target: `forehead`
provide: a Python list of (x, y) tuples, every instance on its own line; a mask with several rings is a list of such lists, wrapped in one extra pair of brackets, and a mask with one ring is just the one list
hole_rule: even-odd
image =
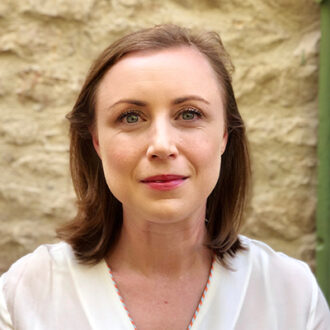
[(126, 55), (107, 71), (99, 86), (98, 93), (100, 97), (106, 89), (106, 93), (117, 93), (122, 94), (124, 85), (125, 92), (130, 91), (142, 92), (146, 89), (153, 88), (156, 84), (168, 92), (178, 92), (187, 94), (194, 93), (200, 93), (217, 94), (219, 98), (222, 94), (222, 89), (215, 72), (209, 62), (206, 56), (193, 47), (187, 46), (181, 46), (159, 50), (151, 50), (135, 52)]

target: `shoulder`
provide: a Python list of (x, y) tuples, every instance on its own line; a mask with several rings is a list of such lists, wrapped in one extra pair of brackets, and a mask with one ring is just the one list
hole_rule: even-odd
[(303, 261), (290, 257), (283, 253), (275, 251), (265, 243), (256, 240), (241, 236), (242, 243), (246, 246), (245, 257), (249, 260), (249, 264), (247, 292), (252, 288), (251, 294), (255, 297), (259, 295), (263, 298), (262, 301), (267, 302), (274, 307), (273, 313), (278, 313), (278, 320), (285, 316), (286, 320), (290, 319), (290, 324), (296, 322), (294, 326), (288, 328), (297, 328), (298, 321), (303, 321), (308, 329), (328, 329), (330, 325), (330, 315), (327, 303), (319, 287), (316, 279), (309, 266)]
[(25, 329), (28, 323), (31, 329), (61, 329), (64, 323), (70, 328), (86, 329), (89, 324), (85, 310), (86, 305), (92, 311), (95, 304), (95, 295), (107, 302), (108, 295), (104, 293), (104, 286), (110, 287), (106, 264), (103, 262), (93, 266), (81, 264), (76, 260), (72, 248), (66, 243), (61, 243), (41, 246), (31, 253), (23, 257), (13, 264), (7, 272), (0, 277), (0, 329)]
[(16, 280), (18, 282), (24, 277), (36, 272), (40, 274), (46, 273), (50, 268), (56, 267), (60, 267), (74, 258), (72, 248), (66, 242), (61, 242), (56, 244), (48, 244), (42, 245), (37, 248), (32, 252), (26, 255), (19, 259), (9, 268), (7, 272), (2, 275), (6, 281), (12, 280)]
[(275, 327), (281, 329), (328, 329), (329, 323), (329, 310), (315, 278), (308, 265), (304, 262), (288, 256), (283, 253), (274, 251), (271, 247), (260, 241), (240, 236), (241, 243), (246, 248), (238, 252), (232, 260), (230, 270), (217, 266), (218, 281), (217, 296), (220, 302), (222, 294), (227, 291), (226, 297), (230, 296), (232, 300), (223, 299), (237, 317), (234, 321), (238, 329), (251, 329), (249, 325), (253, 319), (253, 329), (269, 329)]
[(315, 314), (323, 310), (323, 316), (327, 318), (328, 322), (329, 312), (325, 300), (314, 275), (307, 263), (289, 256), (283, 253), (274, 251), (270, 246), (260, 241), (242, 236), (242, 242), (247, 248), (246, 256), (249, 258), (249, 286), (262, 293), (266, 301), (271, 301), (277, 304), (284, 306), (288, 305), (286, 310), (294, 314), (303, 311), (305, 316), (311, 321)]
[(269, 246), (265, 243), (258, 240), (252, 239), (241, 235), (240, 238), (242, 243), (247, 249), (247, 255), (249, 259), (253, 266), (261, 270), (264, 269), (275, 269), (282, 272), (286, 275), (299, 273), (308, 277), (312, 276), (312, 273), (308, 265), (304, 262), (295, 258), (289, 256), (281, 252), (276, 251)]
[[(12, 265), (7, 272), (1, 276), (1, 294), (3, 295), (9, 309), (15, 304), (15, 300), (22, 295), (34, 297), (45, 294), (45, 290), (49, 289), (49, 283), (51, 283), (54, 271), (60, 270), (66, 268), (70, 263), (74, 262), (74, 255), (70, 246), (67, 243), (61, 242), (56, 244), (42, 245), (37, 248), (37, 249), (21, 258)], [(43, 282), (43, 286), (39, 284)]]
[(302, 261), (289, 256), (281, 252), (277, 252), (265, 243), (257, 240), (248, 238), (244, 236), (240, 236), (242, 243), (247, 249), (246, 255), (249, 260), (249, 264), (251, 272), (251, 276), (271, 282), (274, 287), (278, 286), (285, 290), (291, 291), (295, 290), (300, 291), (303, 287), (311, 296), (318, 287), (316, 280), (308, 264)]

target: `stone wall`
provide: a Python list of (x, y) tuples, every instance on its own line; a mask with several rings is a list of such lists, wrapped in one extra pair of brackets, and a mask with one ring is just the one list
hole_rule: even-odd
[(320, 37), (319, 8), (314, 0), (169, 0), (165, 1), (145, 0), (1, 0), (0, 5), (0, 266), (1, 273), (16, 259), (42, 243), (55, 241), (54, 227), (74, 215), (74, 198), (68, 168), (68, 152), (67, 123), (64, 117), (72, 106), (92, 59), (111, 42), (127, 32), (155, 24), (171, 22), (191, 27), (202, 27), (220, 32), (236, 67), (234, 86), (241, 112), (247, 123), (253, 162), (254, 187), (251, 205), (248, 210), (244, 233), (267, 242), (276, 249), (305, 260), (314, 268), (316, 184), (318, 46)]

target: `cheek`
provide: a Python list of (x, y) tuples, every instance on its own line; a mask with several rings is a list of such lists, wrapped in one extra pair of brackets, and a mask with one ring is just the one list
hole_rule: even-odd
[(189, 144), (190, 152), (194, 157), (197, 162), (202, 164), (208, 167), (215, 163), (219, 163), (220, 161), (222, 140), (219, 133), (203, 132), (204, 133), (194, 137), (192, 136), (187, 140)]
[(109, 189), (116, 198), (121, 202), (123, 202), (124, 198), (127, 194), (127, 190), (129, 187), (129, 174), (132, 170), (132, 155), (128, 149), (115, 144), (110, 144), (105, 148), (101, 149), (101, 153), (102, 163), (105, 179)]
[(135, 143), (131, 141), (127, 141), (126, 139), (115, 136), (113, 136), (106, 139), (102, 140), (104, 142), (100, 144), (101, 157), (104, 170), (107, 181), (110, 180), (116, 182), (116, 178), (123, 177), (123, 176), (127, 177), (131, 174), (135, 167), (137, 160), (139, 151)]
[(203, 185), (202, 189), (206, 195), (210, 194), (217, 182), (219, 177), (220, 172), (221, 160), (221, 144), (222, 140), (219, 134), (206, 134), (199, 137), (198, 141), (192, 141), (190, 151), (191, 156), (191, 160), (197, 172), (197, 176), (202, 181)]

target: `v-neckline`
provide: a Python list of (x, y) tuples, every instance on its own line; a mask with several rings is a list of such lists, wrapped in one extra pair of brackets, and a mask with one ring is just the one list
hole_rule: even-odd
[[(197, 307), (191, 319), (191, 320), (186, 329), (191, 330), (197, 318), (202, 307), (203, 306), (205, 305), (205, 301), (207, 297), (207, 293), (209, 290), (211, 283), (214, 271), (214, 266), (216, 261), (216, 257), (214, 256), (212, 261), (207, 282), (205, 286)], [(132, 317), (131, 316), (122, 296), (112, 273), (111, 268), (107, 262), (106, 263), (111, 280), (117, 294), (117, 296), (123, 309), (124, 309), (129, 320), (134, 329), (138, 329), (137, 328)]]

